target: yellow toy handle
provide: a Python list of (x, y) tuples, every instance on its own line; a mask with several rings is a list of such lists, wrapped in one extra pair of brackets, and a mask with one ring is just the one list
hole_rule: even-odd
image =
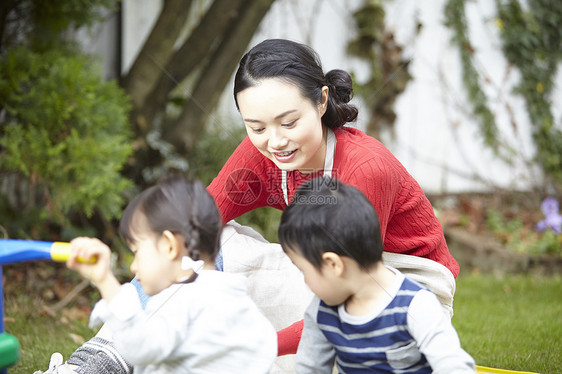
[[(64, 242), (53, 242), (50, 252), (52, 260), (56, 262), (66, 262), (70, 256), (70, 243)], [(98, 258), (94, 257), (87, 259), (78, 257), (78, 262), (89, 263), (95, 263)]]
[(476, 365), (476, 373), (479, 374), (537, 374), (539, 373), (529, 372), (525, 372), (509, 370), (492, 368), (483, 366)]

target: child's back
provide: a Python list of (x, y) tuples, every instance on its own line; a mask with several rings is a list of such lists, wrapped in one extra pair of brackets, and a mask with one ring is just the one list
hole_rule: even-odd
[[(277, 339), (275, 330), (247, 295), (246, 279), (242, 276), (209, 270), (201, 271), (194, 282), (186, 284), (176, 284), (149, 299), (145, 312), (127, 326), (121, 321), (116, 322), (106, 321), (114, 332), (115, 345), (125, 358), (134, 363), (136, 373), (249, 373), (264, 374), (268, 372), (277, 354)], [(127, 304), (127, 310), (131, 310), (131, 305)], [(158, 361), (163, 357), (167, 358), (163, 361)]]

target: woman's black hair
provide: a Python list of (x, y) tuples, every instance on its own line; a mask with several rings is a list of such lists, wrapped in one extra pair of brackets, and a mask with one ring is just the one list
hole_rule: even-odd
[(300, 254), (317, 269), (321, 269), (323, 261), (322, 255), (326, 252), (333, 252), (339, 255), (351, 258), (357, 262), (361, 268), (367, 269), (382, 260), (383, 245), (378, 217), (372, 205), (362, 192), (352, 186), (344, 184), (334, 179), (322, 176), (309, 180), (299, 187), (292, 201), (282, 214), (278, 234), (280, 244), (285, 252), (291, 250)]
[(334, 69), (324, 75), (320, 59), (317, 53), (309, 46), (285, 39), (268, 39), (255, 46), (242, 57), (234, 81), (234, 98), (238, 110), (237, 94), (247, 88), (254, 86), (263, 79), (274, 78), (282, 79), (296, 85), (304, 96), (316, 105), (321, 103), (323, 86), (329, 87), (327, 109), (322, 118), (323, 125), (333, 129), (340, 127), (357, 119), (358, 111), (356, 107), (349, 103), (353, 96), (352, 79), (348, 73), (342, 70)]
[(120, 234), (125, 241), (130, 244), (135, 242), (141, 230), (137, 212), (142, 213), (148, 228), (158, 235), (167, 230), (175, 234), (182, 234), (185, 239), (185, 243), (190, 255), (194, 260), (198, 260), (199, 254), (203, 253), (213, 262), (220, 247), (220, 236), (222, 229), (222, 221), (214, 200), (199, 180), (187, 180), (180, 176), (172, 176), (164, 179), (154, 186), (147, 189), (133, 199), (126, 208), (120, 221)]

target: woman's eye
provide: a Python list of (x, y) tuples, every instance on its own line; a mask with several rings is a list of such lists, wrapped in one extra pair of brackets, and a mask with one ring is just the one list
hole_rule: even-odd
[(263, 132), (265, 130), (262, 128), (252, 128), (252, 132), (257, 133), (255, 134), (259, 134)]
[(296, 120), (289, 123), (283, 124), (281, 125), (284, 127), (292, 127), (296, 122)]

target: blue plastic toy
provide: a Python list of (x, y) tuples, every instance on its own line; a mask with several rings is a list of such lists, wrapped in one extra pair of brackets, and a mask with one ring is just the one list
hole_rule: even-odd
[[(68, 258), (70, 254), (70, 247), (69, 243), (59, 242), (52, 242), (29, 240), (7, 239), (0, 239), (0, 374), (7, 374), (7, 368), (17, 363), (20, 357), (20, 347), (17, 338), (9, 334), (4, 332), (4, 326), (3, 322), (4, 318), (3, 299), (2, 268), (2, 264), (14, 263), (35, 260), (50, 260), (60, 262), (65, 262)], [(91, 262), (95, 262), (95, 258), (87, 261), (79, 258), (79, 261)]]

